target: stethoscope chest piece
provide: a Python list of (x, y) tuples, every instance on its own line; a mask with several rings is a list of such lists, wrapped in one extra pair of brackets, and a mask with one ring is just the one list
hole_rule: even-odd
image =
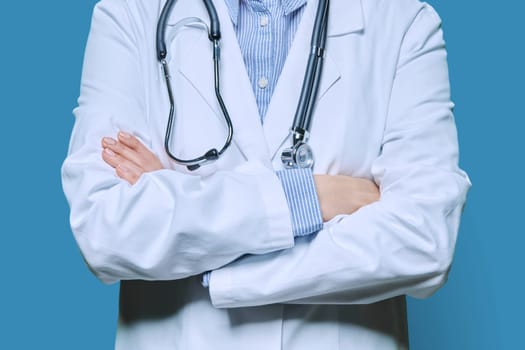
[(292, 147), (284, 150), (281, 155), (281, 159), (283, 164), (285, 168), (313, 168), (314, 162), (315, 161), (312, 149), (308, 144), (303, 142), (299, 142)]

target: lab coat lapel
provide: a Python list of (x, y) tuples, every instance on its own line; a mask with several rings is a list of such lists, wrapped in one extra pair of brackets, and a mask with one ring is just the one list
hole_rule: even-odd
[[(258, 159), (270, 166), (268, 151), (265, 140), (255, 99), (235, 33), (227, 9), (222, 1), (217, 1), (215, 4), (221, 23), (222, 38), (221, 43), (221, 58), (220, 75), (221, 92), (232, 121), (234, 130), (233, 135), (233, 142), (239, 149), (246, 159)], [(209, 106), (214, 110), (217, 117), (223, 120), (223, 116), (215, 96), (213, 76), (212, 45), (204, 31), (199, 29), (202, 33), (196, 40), (187, 46), (188, 54), (180, 56), (180, 72), (193, 86), (200, 94)], [(178, 13), (171, 17), (170, 23), (175, 23), (183, 18), (192, 17), (199, 17), (209, 24), (208, 15), (202, 3), (192, 0), (186, 1), (187, 7), (185, 14)]]
[[(314, 24), (318, 1), (308, 1), (300, 24), (298, 28), (283, 69), (264, 120), (264, 131), (271, 158), (278, 156), (277, 152), (286, 142), (291, 145), (290, 130), (295, 114), (304, 78), (304, 74), (306, 67), (310, 50), (312, 29)], [(364, 25), (361, 0), (331, 0), (330, 7), (328, 29), (328, 37), (340, 36), (362, 30)], [(336, 84), (340, 77), (340, 72), (335, 61), (330, 57), (330, 40), (328, 40), (319, 90), (316, 103), (322, 103), (322, 97)]]

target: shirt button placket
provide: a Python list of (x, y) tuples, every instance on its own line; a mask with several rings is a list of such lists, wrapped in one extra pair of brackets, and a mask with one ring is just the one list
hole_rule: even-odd
[(258, 81), (258, 87), (261, 89), (265, 89), (268, 85), (268, 79), (264, 76), (262, 76)]
[[(268, 14), (261, 14), (259, 17), (259, 25), (261, 29), (266, 29), (268, 26), (269, 22), (269, 18)], [(268, 78), (264, 75), (259, 78), (259, 79), (257, 83), (257, 86), (262, 90), (267, 88), (269, 83)]]

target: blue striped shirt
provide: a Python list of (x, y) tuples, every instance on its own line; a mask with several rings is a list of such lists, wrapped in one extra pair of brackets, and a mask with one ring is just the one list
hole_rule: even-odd
[(226, 0), (226, 4), (229, 10), (247, 70), (257, 102), (261, 118), (264, 119), (272, 95), (283, 67), (306, 4), (306, 0)]
[(323, 223), (317, 194), (311, 170), (309, 169), (286, 169), (288, 170), (278, 171), (277, 175), (282, 183), (287, 202), (290, 209), (294, 237), (305, 236), (319, 231), (322, 227)]

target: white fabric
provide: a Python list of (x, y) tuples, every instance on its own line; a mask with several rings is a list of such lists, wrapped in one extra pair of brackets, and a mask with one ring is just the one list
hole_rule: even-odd
[[(309, 1), (262, 126), (259, 121), (257, 108), (225, 4), (215, 0), (222, 26), (222, 90), (235, 127), (234, 144), (219, 161), (191, 173), (169, 161), (162, 148), (169, 103), (155, 54), (155, 30), (163, 0), (104, 0), (96, 6), (86, 54), (80, 99), (69, 154), (63, 166), (64, 189), (71, 207), (71, 225), (82, 253), (93, 272), (106, 283), (123, 280), (116, 349), (393, 349), (407, 348), (404, 294), (427, 297), (444, 283), (452, 260), (461, 211), (470, 184), (467, 175), (458, 168), (457, 137), (451, 107), (446, 57), (439, 18), (430, 6), (414, 0), (332, 0), (326, 58), (310, 143), (316, 155), (315, 173), (348, 175), (373, 179), (381, 188), (381, 200), (350, 215), (339, 215), (315, 236), (293, 241), (285, 196), (274, 171), (281, 169), (279, 152), (289, 145), (288, 130), (291, 125), (303, 77), (317, 1)], [(192, 27), (181, 31), (170, 45), (170, 65), (177, 107), (172, 150), (188, 159), (222, 143), (227, 132), (214, 96), (211, 45), (202, 29)], [(101, 159), (100, 138), (114, 135), (120, 129), (134, 133), (159, 156), (169, 169), (147, 174), (134, 186), (126, 185)], [(181, 19), (193, 16), (209, 21), (201, 1), (178, 0), (170, 19), (168, 30)], [(198, 274), (213, 269), (209, 291), (200, 285)], [(131, 279), (158, 281), (140, 283)]]

